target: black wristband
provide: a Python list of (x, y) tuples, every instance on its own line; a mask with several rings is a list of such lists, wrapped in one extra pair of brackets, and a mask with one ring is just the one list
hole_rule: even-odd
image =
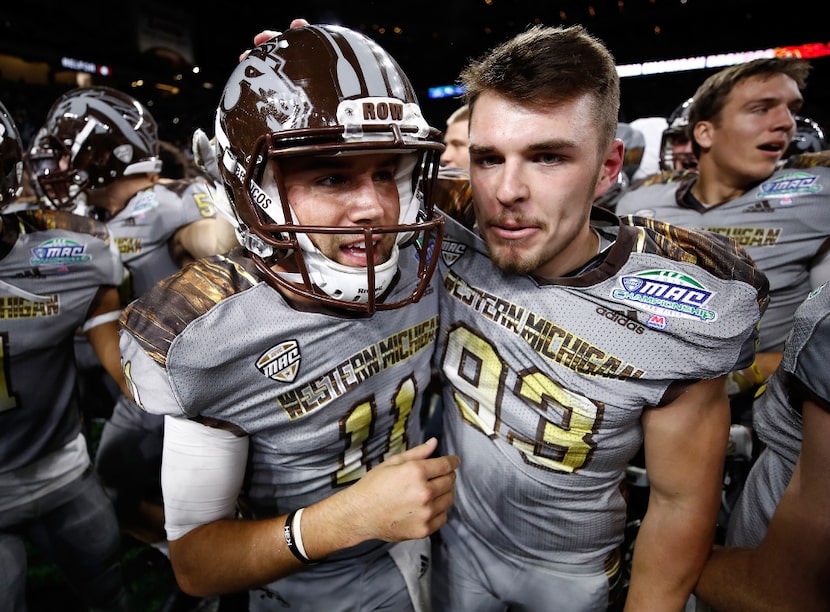
[(293, 526), (293, 522), (298, 510), (293, 510), (287, 517), (283, 529), (283, 534), (287, 545), (292, 554), (305, 565), (315, 565), (316, 563), (303, 554), (298, 547), (294, 535)]

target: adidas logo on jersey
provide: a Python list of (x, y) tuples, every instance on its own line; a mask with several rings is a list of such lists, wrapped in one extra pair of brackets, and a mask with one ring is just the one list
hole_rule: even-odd
[(745, 208), (740, 212), (744, 213), (753, 213), (774, 212), (774, 209), (767, 200), (761, 200), (750, 205)]
[(256, 365), (257, 369), (263, 374), (274, 380), (281, 382), (290, 383), (296, 378), (299, 368), (301, 357), (297, 341), (293, 340), (289, 340), (281, 343), (271, 348), (267, 351), (257, 360)]
[(596, 313), (616, 323), (621, 326), (638, 334), (643, 334), (645, 330), (643, 326), (637, 323), (636, 319), (637, 315), (637, 310), (630, 310), (626, 313), (612, 310), (600, 306), (596, 308)]

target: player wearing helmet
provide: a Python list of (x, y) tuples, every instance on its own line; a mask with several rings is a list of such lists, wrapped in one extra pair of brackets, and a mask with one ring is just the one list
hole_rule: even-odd
[[(109, 87), (97, 86), (67, 91), (54, 102), (29, 154), (40, 186), (53, 207), (85, 214), (105, 222), (119, 250), (127, 272), (121, 286), (122, 306), (145, 292), (158, 281), (177, 271), (185, 262), (231, 248), (221, 241), (221, 224), (228, 224), (217, 215), (205, 181), (194, 179), (170, 180), (162, 177), (157, 124), (150, 112), (133, 97)], [(159, 484), (163, 417), (143, 413), (124, 395), (116, 396), (103, 429), (95, 458), (96, 472), (115, 505), (123, 529), (144, 542), (164, 541)], [(98, 364), (85, 342), (78, 341), (75, 348), (88, 385), (97, 382)], [(94, 407), (90, 392), (82, 398), (86, 409)]]
[(697, 160), (692, 149), (691, 139), (688, 134), (689, 110), (694, 98), (689, 98), (676, 108), (668, 118), (668, 125), (662, 134), (660, 148), (660, 170), (668, 172), (697, 169)]
[(477, 233), (448, 221), (438, 269), (443, 278), (436, 366), (443, 376), (443, 444), (462, 461), (433, 579), (437, 610), (604, 610), (616, 600), (622, 583), (620, 553), (626, 518), (626, 502), (621, 485), (627, 465), (644, 440), (652, 490), (634, 554), (627, 606), (629, 610), (681, 610), (711, 549), (729, 417), (724, 374), (751, 361), (758, 319), (766, 301), (766, 282), (740, 248), (720, 237), (654, 222), (626, 223), (591, 203), (613, 184), (623, 165), (623, 145), (616, 137), (619, 107), (619, 79), (613, 58), (602, 44), (579, 26), (567, 28), (533, 26), (467, 66), (461, 76), (470, 110), (471, 186)]
[(827, 149), (827, 143), (825, 135), (825, 131), (815, 120), (799, 115), (795, 115), (796, 129), (792, 139), (782, 158), (782, 162), (786, 162), (789, 158), (806, 153), (817, 153)]
[(789, 159), (784, 168), (778, 167), (796, 131), (795, 118), (803, 103), (802, 91), (811, 66), (803, 59), (763, 58), (724, 69), (708, 78), (698, 89), (689, 108), (688, 130), (698, 162), (698, 173), (663, 175), (633, 187), (620, 199), (616, 211), (618, 215), (636, 214), (687, 227), (713, 231), (738, 241), (770, 280), (770, 303), (760, 327), (758, 360), (752, 367), (729, 376), (732, 395), (749, 394), (776, 369), (795, 310), (810, 291), (830, 278), (830, 217), (827, 213), (827, 195), (830, 184), (830, 164), (825, 153), (807, 154)]
[(646, 148), (646, 142), (644, 134), (630, 124), (621, 122), (617, 127), (616, 138), (623, 143), (624, 150), (623, 165), (622, 169), (613, 185), (593, 202), (597, 206), (614, 210), (616, 203), (628, 187), (634, 175), (638, 171), (643, 160)]
[(48, 114), (45, 126), (38, 132), (31, 157), (37, 171), (37, 178), (49, 201), (57, 208), (73, 208), (78, 197), (90, 190), (103, 189), (122, 177), (140, 175), (157, 174), (161, 168), (156, 122), (139, 102), (117, 90), (101, 86), (73, 90), (61, 96), (53, 105)]
[(122, 359), (137, 402), (148, 412), (165, 415), (163, 482), (166, 524), (176, 578), (186, 591), (202, 595), (250, 589), (251, 609), (299, 608), (324, 610), (421, 609), (429, 597), (423, 590), (429, 574), (428, 536), (446, 520), (458, 459), (434, 457), (435, 439), (421, 444), (420, 398), (430, 380), (433, 345), (438, 326), (437, 288), (432, 278), (443, 225), (430, 200), (442, 148), (439, 132), (426, 125), (407, 77), (385, 51), (364, 35), (333, 25), (294, 28), (254, 47), (231, 75), (221, 95), (215, 126), (217, 159), (242, 248), (199, 261), (158, 285), (128, 308), (123, 316)]
[(27, 562), (24, 537), (57, 565), (88, 607), (103, 610), (126, 610), (126, 596), (120, 567), (120, 532), (113, 507), (93, 474), (74, 393), (77, 377), (72, 344), (76, 329), (80, 327), (108, 372), (126, 389), (119, 361), (117, 327), (119, 300), (117, 289), (123, 274), (121, 261), (104, 224), (63, 211), (28, 209), (10, 213), (4, 210), (18, 198), (23, 167), (23, 153), (16, 127), (5, 107), (0, 103), (0, 255), (0, 610), (25, 610)]

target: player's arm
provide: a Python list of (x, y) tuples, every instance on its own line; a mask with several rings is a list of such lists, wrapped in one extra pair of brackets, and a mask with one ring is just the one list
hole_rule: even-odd
[(767, 610), (779, 612), (784, 610), (813, 611), (826, 610), (830, 597), (830, 511), (830, 413), (809, 399), (803, 403), (803, 435), (801, 451), (793, 476), (771, 520), (765, 536), (757, 549), (717, 548), (706, 565), (695, 592), (699, 597), (719, 610)]
[(712, 546), (722, 482), (722, 472), (730, 419), (729, 405), (723, 377), (694, 383), (683, 394), (666, 406), (644, 410), (642, 418), (646, 467), (651, 487), (648, 505), (635, 545), (631, 582), (625, 610), (639, 611), (681, 610), (696, 583)]
[(101, 286), (98, 291), (90, 307), (82, 330), (106, 371), (115, 380), (126, 397), (131, 397), (121, 366), (120, 358), (118, 328), (118, 320), (121, 310), (120, 300), (117, 288), (111, 286), (107, 287)]
[[(247, 439), (180, 418), (167, 417), (165, 427), (162, 479), (166, 522), (172, 563), (178, 584), (186, 592), (199, 596), (236, 592), (265, 584), (303, 569), (305, 565), (289, 549), (284, 533), (286, 515), (262, 520), (238, 520), (234, 518), (236, 499), (242, 485), (247, 457)], [(393, 457), (371, 470), (355, 484), (304, 510), (298, 527), (307, 558), (320, 561), (332, 553), (372, 539), (397, 541), (427, 537), (445, 523), (447, 511), (453, 500), (454, 471), (460, 462), (457, 457), (431, 457), (437, 442), (433, 440)]]
[(180, 266), (192, 260), (225, 252), (238, 244), (233, 235), (233, 229), (229, 222), (219, 216), (200, 219), (178, 229), (170, 239), (169, 247), (174, 259)]
[(810, 265), (810, 276), (811, 286), (814, 290), (830, 280), (830, 250), (829, 250), (813, 259)]

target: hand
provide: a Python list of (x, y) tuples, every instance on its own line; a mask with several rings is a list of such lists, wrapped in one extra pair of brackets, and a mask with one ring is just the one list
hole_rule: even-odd
[[(267, 41), (280, 35), (281, 31), (269, 30), (263, 30), (254, 36), (253, 42), (255, 47)], [(292, 28), (302, 27), (310, 24), (304, 19), (299, 18), (292, 20), (289, 27)], [(251, 50), (249, 49), (240, 54), (239, 61), (243, 61)]]
[(193, 134), (191, 147), (194, 161), (199, 168), (210, 178), (216, 183), (222, 185), (222, 178), (219, 172), (214, 140), (210, 139), (207, 135), (201, 128), (197, 128)]
[(460, 466), (460, 459), (456, 456), (430, 457), (437, 446), (437, 440), (433, 438), (424, 443), (388, 459), (367, 473), (364, 477), (342, 493), (348, 500), (343, 508), (358, 540), (379, 539), (391, 542), (423, 538), (437, 531), (447, 521), (447, 512), (454, 500), (455, 470)]

